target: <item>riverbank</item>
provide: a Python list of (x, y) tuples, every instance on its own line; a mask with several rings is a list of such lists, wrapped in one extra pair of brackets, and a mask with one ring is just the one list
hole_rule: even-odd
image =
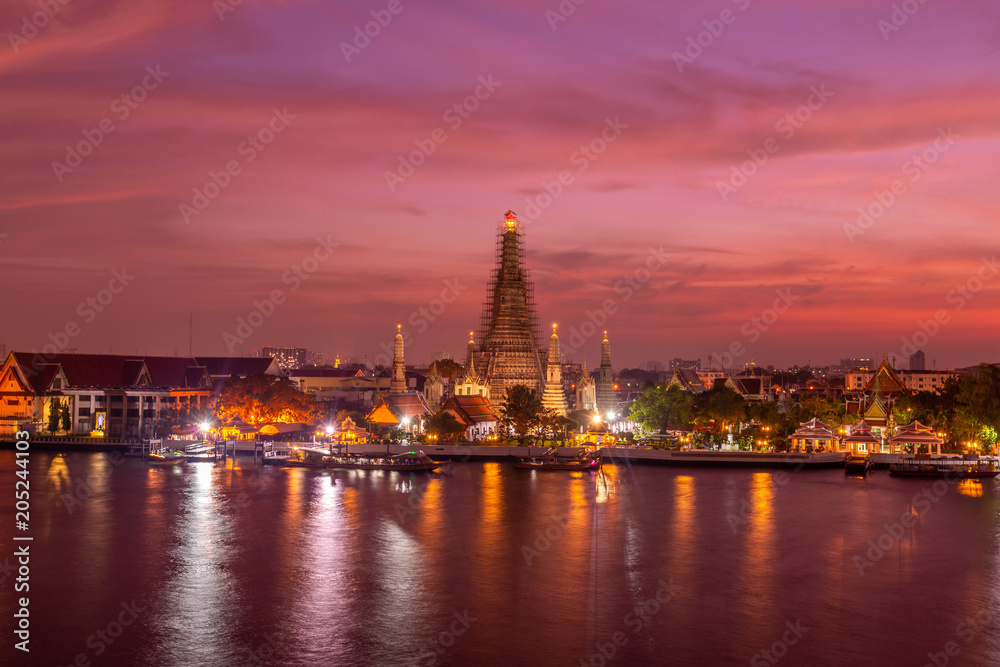
[[(814, 453), (785, 453), (693, 450), (683, 451), (620, 447), (604, 447), (601, 452), (606, 463), (678, 466), (752, 467), (805, 469), (843, 466), (844, 454), (832, 452)], [(541, 456), (547, 451), (547, 447), (441, 445), (431, 446), (360, 444), (344, 447), (344, 453), (394, 455), (418, 449), (436, 459), (454, 461), (509, 461), (514, 458)], [(119, 451), (141, 445), (138, 439), (108, 440), (97, 441), (86, 439), (74, 440), (41, 437), (31, 440), (32, 449), (44, 451), (92, 451), (96, 452)], [(253, 455), (255, 445), (254, 441), (236, 441), (235, 453)], [(180, 440), (167, 440), (164, 445), (181, 450), (200, 441)], [(308, 443), (278, 442), (270, 445), (271, 451), (281, 452), (297, 445), (308, 445)], [(0, 441), (0, 449), (14, 448), (14, 441)], [(583, 448), (568, 447), (560, 449), (568, 452), (580, 452)], [(233, 451), (231, 443), (226, 449)], [(259, 454), (261, 445), (256, 443)]]

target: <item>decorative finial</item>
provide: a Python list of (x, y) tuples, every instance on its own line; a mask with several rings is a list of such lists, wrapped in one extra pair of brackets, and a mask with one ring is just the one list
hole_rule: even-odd
[(401, 334), (401, 324), (397, 324), (397, 333), (398, 335)]
[(553, 328), (553, 335), (555, 335), (556, 334), (557, 324), (555, 323), (554, 322), (552, 326)]

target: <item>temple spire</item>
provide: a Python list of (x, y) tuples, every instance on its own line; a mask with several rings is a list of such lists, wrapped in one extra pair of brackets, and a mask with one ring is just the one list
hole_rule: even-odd
[(405, 392), (407, 388), (405, 374), (404, 351), (404, 340), (401, 331), (401, 325), (397, 325), (397, 335), (395, 336), (392, 375), (390, 383), (390, 393), (396, 394)]
[(557, 325), (553, 323), (553, 331), (550, 339), (546, 375), (546, 382), (542, 398), (543, 407), (559, 415), (564, 415), (568, 412), (566, 399), (561, 376), (561, 359), (558, 334), (556, 332)]

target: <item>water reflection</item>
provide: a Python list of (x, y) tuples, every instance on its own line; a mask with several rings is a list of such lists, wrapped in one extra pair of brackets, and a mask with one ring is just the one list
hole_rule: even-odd
[[(134, 460), (115, 467), (107, 457), (71, 456), (64, 461), (38, 454), (32, 511), (52, 522), (32, 563), (44, 574), (33, 589), (33, 622), (54, 648), (39, 646), (38, 664), (67, 664), (98, 625), (111, 619), (120, 600), (138, 599), (146, 608), (141, 632), (125, 633), (101, 659), (107, 664), (224, 666), (255, 663), (246, 651), (263, 643), (265, 633), (278, 638), (281, 657), (263, 664), (430, 665), (426, 649), (439, 665), (580, 664), (620, 630), (630, 639), (607, 664), (744, 664), (780, 637), (784, 622), (800, 616), (810, 632), (780, 664), (921, 664), (955, 638), (958, 624), (986, 609), (994, 615), (963, 648), (954, 664), (1000, 664), (1000, 489), (995, 485), (950, 485), (925, 512), (913, 497), (933, 486), (876, 474), (857, 484), (838, 471), (815, 471), (778, 485), (770, 472), (606, 466), (603, 476), (594, 474), (542, 474), (515, 470), (507, 463), (463, 464), (450, 476), (238, 468), (197, 464), (162, 470)], [(636, 633), (625, 617), (654, 594), (660, 579), (677, 582), (681, 592)], [(90, 478), (102, 491), (68, 513), (59, 494)], [(460, 637), (442, 635), (465, 609), (478, 620)], [(881, 541), (890, 548), (861, 573), (853, 561)], [(902, 519), (918, 521), (897, 541), (882, 534)], [(745, 507), (745, 523), (731, 529), (725, 515)], [(407, 507), (411, 494), (420, 501), (402, 521), (396, 507)], [(528, 564), (521, 547), (526, 544), (538, 552)]]

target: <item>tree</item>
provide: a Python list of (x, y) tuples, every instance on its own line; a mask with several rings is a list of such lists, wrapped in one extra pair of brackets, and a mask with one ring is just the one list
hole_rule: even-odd
[(453, 382), (457, 380), (464, 379), (465, 375), (465, 369), (462, 365), (451, 359), (441, 359), (430, 364), (428, 370), (436, 369), (439, 375), (443, 378), (449, 379)]
[(451, 412), (445, 411), (440, 411), (429, 419), (425, 426), (426, 432), (437, 436), (442, 442), (447, 441), (455, 441), (465, 433), (465, 427)]
[(61, 413), (61, 400), (58, 398), (53, 398), (50, 402), (49, 406), (48, 425), (48, 430), (52, 433), (59, 431), (59, 425)]
[(633, 404), (630, 411), (631, 420), (641, 424), (645, 430), (653, 432), (663, 432), (669, 427), (684, 427), (689, 425), (691, 421), (694, 397), (677, 385), (672, 386), (668, 389), (665, 384), (648, 386), (644, 384), (647, 388), (644, 392)]
[(68, 432), (72, 431), (72, 422), (69, 405), (69, 398), (61, 405), (60, 418), (60, 425), (62, 430)]
[(543, 409), (542, 403), (535, 390), (523, 385), (515, 385), (507, 388), (504, 406), (501, 410), (501, 424), (506, 428), (513, 428), (518, 437), (520, 445), (524, 445), (529, 432), (540, 425)]
[(577, 421), (567, 416), (557, 416), (554, 421), (555, 428), (562, 434), (562, 441), (565, 446), (567, 440), (569, 431), (578, 429), (580, 425)]
[(700, 424), (711, 427), (715, 432), (720, 432), (731, 425), (737, 424), (745, 418), (746, 412), (746, 403), (741, 395), (730, 388), (721, 384), (695, 397), (693, 407), (694, 418)]
[(238, 378), (227, 379), (220, 393), (216, 408), (216, 415), (220, 420), (227, 421), (237, 416), (249, 424), (260, 424), (270, 422), (310, 422), (320, 417), (320, 409), (310, 396), (296, 389), (287, 377), (261, 374)]

